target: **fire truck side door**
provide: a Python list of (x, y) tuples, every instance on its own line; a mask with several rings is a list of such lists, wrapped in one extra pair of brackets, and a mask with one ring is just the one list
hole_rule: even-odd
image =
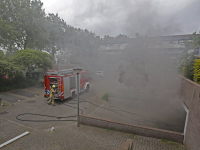
[(70, 81), (69, 76), (67, 77), (63, 77), (64, 93), (64, 98), (67, 98), (71, 96), (70, 89)]
[(80, 78), (80, 88), (83, 89), (85, 84), (85, 75), (84, 74), (86, 73), (81, 73), (80, 76), (81, 80)]

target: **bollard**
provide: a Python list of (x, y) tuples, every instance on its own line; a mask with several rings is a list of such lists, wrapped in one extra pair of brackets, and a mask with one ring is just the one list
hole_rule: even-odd
[(0, 99), (0, 107), (1, 105), (1, 97)]

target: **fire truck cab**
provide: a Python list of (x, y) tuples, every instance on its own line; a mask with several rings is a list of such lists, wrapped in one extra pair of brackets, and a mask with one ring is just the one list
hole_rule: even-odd
[(45, 91), (44, 93), (44, 97), (48, 98), (50, 95), (50, 90), (53, 84), (56, 88), (56, 92), (54, 96), (54, 99), (59, 99), (63, 100), (71, 97), (73, 98), (76, 96), (77, 92), (77, 82), (79, 82), (80, 87), (79, 92), (80, 90), (80, 93), (84, 91), (88, 91), (90, 87), (89, 80), (89, 75), (87, 71), (81, 71), (79, 75), (79, 81), (77, 81), (77, 74), (72, 70), (74, 69), (68, 69), (64, 70), (57, 71), (53, 70), (47, 70), (44, 76), (44, 87)]

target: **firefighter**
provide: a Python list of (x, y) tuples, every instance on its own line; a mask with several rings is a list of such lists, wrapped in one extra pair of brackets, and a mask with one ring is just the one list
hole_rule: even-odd
[(55, 90), (55, 85), (52, 85), (52, 87), (50, 91), (50, 99), (48, 103), (49, 104), (51, 104), (52, 101), (52, 106), (56, 106), (54, 104), (54, 95), (56, 91)]

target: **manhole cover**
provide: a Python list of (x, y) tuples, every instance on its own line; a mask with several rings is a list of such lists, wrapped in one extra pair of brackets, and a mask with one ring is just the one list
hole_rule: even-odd
[(26, 103), (35, 103), (35, 100), (31, 100)]
[(0, 115), (3, 115), (9, 113), (5, 111), (4, 112), (0, 112)]

